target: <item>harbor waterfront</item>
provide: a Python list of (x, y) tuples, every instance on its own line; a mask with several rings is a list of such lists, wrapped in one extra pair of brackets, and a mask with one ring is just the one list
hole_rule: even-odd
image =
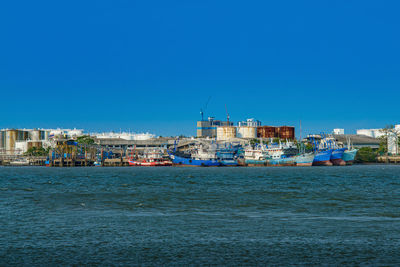
[[(232, 138), (221, 140), (206, 138), (183, 138), (151, 139), (146, 141), (145, 145), (140, 148), (135, 143), (125, 147), (105, 147), (100, 145), (98, 140), (86, 135), (76, 137), (60, 136), (51, 138), (43, 142), (47, 146), (32, 147), (26, 152), (22, 153), (11, 150), (5, 150), (14, 153), (0, 154), (0, 165), (23, 166), (35, 165), (52, 167), (101, 166), (144, 166), (148, 167), (183, 166), (199, 166), (203, 167), (230, 166), (313, 166), (352, 165), (359, 149), (353, 148), (350, 140), (347, 145), (336, 140), (332, 135), (313, 135), (301, 140), (292, 139), (270, 138)], [(343, 154), (348, 151), (346, 158)], [(151, 147), (146, 145), (152, 143)]]
[(178, 265), (304, 265), (373, 265), (398, 266), (400, 262), (398, 250), (400, 243), (400, 165), (356, 165), (351, 167), (283, 168), (228, 168), (52, 168), (30, 167), (0, 167), (0, 265), (109, 265), (134, 265), (149, 266)]
[[(163, 137), (148, 133), (116, 132), (104, 133), (87, 133), (82, 129), (44, 129), (40, 128), (30, 129), (0, 129), (0, 165), (11, 166), (85, 167), (90, 166), (105, 167), (128, 166), (134, 167), (143, 166), (149, 167), (174, 166), (200, 166), (204, 167), (217, 166), (274, 166), (278, 167), (287, 166), (343, 166), (355, 163), (375, 162), (396, 163), (400, 160), (398, 150), (398, 138), (397, 133), (400, 125), (378, 130), (374, 136), (345, 134), (343, 129), (334, 129), (332, 134), (321, 133), (317, 134), (309, 134), (304, 138), (295, 138), (295, 127), (289, 126), (262, 126), (261, 120), (249, 119), (239, 122), (236, 127), (227, 113), (227, 121), (219, 121), (210, 116), (207, 121), (203, 120), (198, 122), (198, 128), (197, 137), (191, 136)], [(377, 132), (382, 132), (378, 139)]]

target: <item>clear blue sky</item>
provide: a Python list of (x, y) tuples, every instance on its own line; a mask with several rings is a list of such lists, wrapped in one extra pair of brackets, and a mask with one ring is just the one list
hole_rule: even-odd
[(337, 127), (352, 133), (357, 128), (377, 127), (400, 122), (400, 5), (399, 1), (216, 1), (3, 1), (0, 7), (0, 127), (76, 127), (91, 130), (119, 130), (150, 131), (160, 135), (195, 134), (195, 121), (200, 118), (199, 110), (212, 95), (205, 115), (225, 118), (225, 103), (233, 121), (254, 117), (267, 125), (298, 125), (301, 119), (304, 132), (330, 131)]

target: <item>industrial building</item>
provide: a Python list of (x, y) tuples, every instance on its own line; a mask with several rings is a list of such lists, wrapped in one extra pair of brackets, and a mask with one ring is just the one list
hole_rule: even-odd
[[(357, 131), (356, 129), (357, 135), (363, 135), (375, 138), (379, 138), (385, 135), (385, 132), (382, 130), (384, 129), (358, 129)], [(396, 125), (395, 124), (393, 131), (394, 132), (398, 134), (400, 134), (400, 124)]]
[(30, 148), (35, 147), (39, 148), (41, 147), (45, 148), (51, 145), (49, 140), (52, 138), (75, 138), (84, 135), (84, 131), (81, 129), (63, 129), (57, 128), (59, 129), (4, 129), (0, 130), (0, 154), (5, 155), (20, 155), (28, 151)]
[(340, 128), (336, 128), (334, 129), (333, 130), (333, 134), (338, 135), (344, 135), (344, 129)]
[(43, 143), (47, 141), (50, 134), (50, 130), (36, 129), (2, 129), (0, 132), (0, 154), (5, 155), (17, 155), (25, 153), (29, 149), (33, 147), (44, 147)]
[(237, 127), (233, 126), (233, 123), (229, 121), (223, 121), (217, 120), (213, 117), (209, 117), (208, 120), (197, 121), (197, 138), (215, 138), (218, 140), (230, 140), (234, 138), (251, 139), (259, 137), (264, 138), (272, 138), (291, 139), (295, 139), (295, 128), (290, 126), (283, 126), (279, 127), (269, 126), (261, 126), (261, 121), (251, 118), (244, 121), (239, 121)]
[(253, 118), (249, 119), (245, 120), (247, 121), (238, 122), (238, 127), (242, 127), (246, 126), (251, 127), (260, 127), (261, 125), (261, 121), (257, 120), (256, 120)]

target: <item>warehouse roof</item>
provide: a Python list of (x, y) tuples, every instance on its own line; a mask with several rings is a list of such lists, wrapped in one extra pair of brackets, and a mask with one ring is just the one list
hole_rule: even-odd
[(380, 141), (379, 139), (364, 135), (348, 134), (344, 134), (346, 135), (333, 135), (335, 139), (339, 142), (342, 142), (343, 144), (347, 144), (347, 139), (349, 138), (352, 144), (356, 147), (368, 146), (371, 147), (379, 147)]

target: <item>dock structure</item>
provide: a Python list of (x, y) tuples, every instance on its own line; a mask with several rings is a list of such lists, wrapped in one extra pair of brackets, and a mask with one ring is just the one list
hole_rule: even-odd
[[(47, 157), (41, 156), (28, 156), (23, 158), (26, 162), (27, 163), (23, 165), (36, 166), (45, 166), (45, 164)], [(19, 155), (0, 155), (0, 165), (6, 166), (11, 165), (12, 165), (12, 162), (17, 160), (21, 159), (21, 156)]]
[(400, 162), (400, 155), (394, 155), (396, 156), (392, 155), (394, 156), (379, 156), (377, 159), (378, 162), (381, 163), (382, 163), (399, 164)]

